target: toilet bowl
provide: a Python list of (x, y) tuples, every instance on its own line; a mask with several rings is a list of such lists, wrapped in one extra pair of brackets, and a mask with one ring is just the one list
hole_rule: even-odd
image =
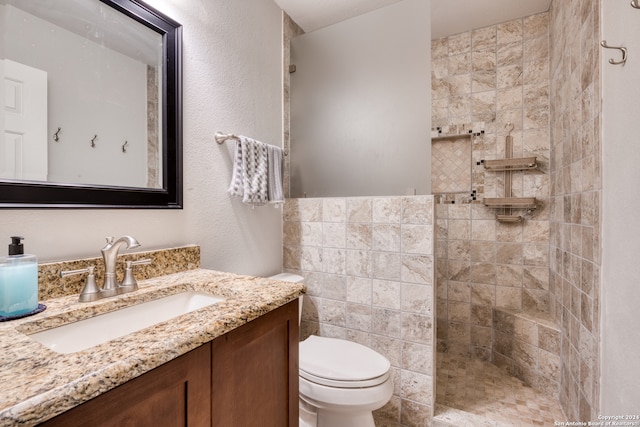
[[(369, 347), (346, 340), (312, 335), (299, 344), (299, 379), (300, 427), (374, 427), (372, 411), (380, 408), (388, 402), (394, 392), (390, 371), (390, 361)], [(294, 282), (301, 282), (303, 278), (295, 274), (284, 273), (270, 277), (275, 280)], [(303, 298), (300, 297), (300, 316)]]
[(340, 339), (321, 337), (312, 335), (299, 344), (299, 389), (300, 399), (316, 409), (317, 425), (307, 424), (306, 427), (375, 427), (372, 412), (386, 404), (392, 396), (393, 388), (390, 372), (390, 363), (384, 356), (361, 344)]

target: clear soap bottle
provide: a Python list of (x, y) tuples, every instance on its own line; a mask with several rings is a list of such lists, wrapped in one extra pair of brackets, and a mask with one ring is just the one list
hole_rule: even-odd
[(35, 310), (38, 306), (38, 277), (37, 258), (35, 255), (25, 254), (23, 244), (21, 243), (22, 237), (11, 236), (12, 243), (9, 245), (8, 256), (0, 257), (0, 316), (9, 317), (23, 315)]

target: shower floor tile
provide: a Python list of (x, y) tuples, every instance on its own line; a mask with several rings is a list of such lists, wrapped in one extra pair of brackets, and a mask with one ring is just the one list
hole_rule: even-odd
[(437, 352), (436, 412), (433, 425), (438, 426), (553, 426), (555, 421), (566, 421), (558, 402), (554, 398), (528, 387), (520, 380), (509, 375), (501, 369), (490, 363), (460, 355)]

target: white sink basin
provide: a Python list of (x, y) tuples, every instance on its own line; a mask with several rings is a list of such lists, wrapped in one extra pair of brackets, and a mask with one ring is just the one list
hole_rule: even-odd
[(114, 311), (83, 320), (29, 335), (33, 339), (59, 353), (67, 354), (86, 349), (173, 318), (222, 301), (224, 298), (202, 293), (190, 291), (176, 294)]

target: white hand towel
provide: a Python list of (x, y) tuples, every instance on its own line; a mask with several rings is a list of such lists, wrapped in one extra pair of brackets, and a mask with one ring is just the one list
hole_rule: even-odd
[(283, 178), (283, 165), (284, 161), (283, 152), (281, 148), (272, 145), (268, 145), (268, 161), (269, 165), (268, 174), (268, 198), (270, 203), (284, 203)]
[(244, 136), (240, 136), (236, 146), (234, 165), (231, 182), (228, 189), (228, 193), (234, 196), (242, 198), (243, 203), (255, 205), (262, 205), (268, 202), (268, 155), (267, 144), (252, 139)]

